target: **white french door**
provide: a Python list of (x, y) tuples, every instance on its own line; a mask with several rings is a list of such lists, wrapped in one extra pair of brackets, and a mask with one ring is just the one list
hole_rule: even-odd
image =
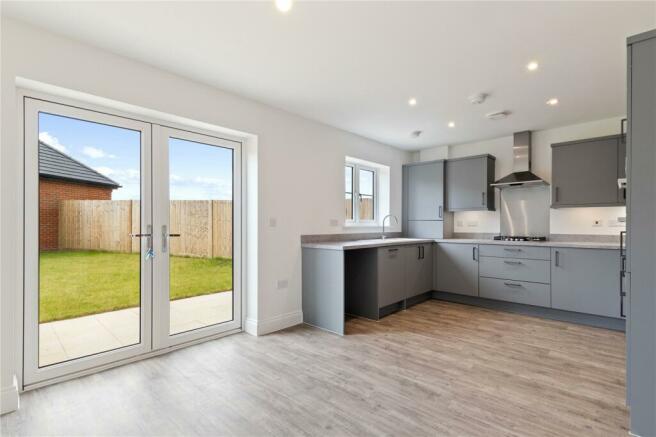
[(241, 327), (241, 307), (240, 266), (241, 250), (235, 236), (241, 235), (239, 212), (241, 208), (241, 160), (239, 143), (197, 133), (161, 126), (154, 126), (154, 155), (158, 157), (153, 162), (153, 204), (155, 237), (154, 288), (153, 303), (154, 307), (153, 342), (155, 348), (163, 348)]
[(106, 366), (241, 328), (241, 173), (241, 143), (79, 107), (26, 97), (24, 101), (25, 205), (24, 361), (23, 386), (30, 386)]

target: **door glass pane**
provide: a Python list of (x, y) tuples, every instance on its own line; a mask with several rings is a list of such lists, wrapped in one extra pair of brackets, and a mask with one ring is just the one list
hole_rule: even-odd
[(375, 174), (373, 171), (360, 169), (359, 172), (359, 220), (374, 220), (374, 186)]
[(130, 233), (140, 233), (141, 177), (140, 173), (141, 145), (140, 132), (41, 112), (39, 116), (39, 145), (38, 149), (39, 173), (39, 367), (140, 343), (140, 240), (131, 238)]
[(345, 216), (346, 220), (353, 220), (353, 167), (345, 166)]
[(169, 246), (170, 274), (170, 335), (233, 320), (233, 149), (173, 138), (169, 138), (170, 231)]

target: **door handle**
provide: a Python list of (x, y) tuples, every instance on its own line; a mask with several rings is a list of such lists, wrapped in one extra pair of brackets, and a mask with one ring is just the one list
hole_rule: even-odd
[(555, 187), (554, 188), (554, 192), (555, 202), (558, 202), (559, 198), (559, 187), (557, 186)]
[(441, 204), (438, 208), (438, 214), (439, 218), (443, 218), (443, 207)]
[(179, 237), (182, 235), (178, 233), (169, 234), (168, 231), (167, 225), (163, 225), (162, 228), (161, 232), (162, 244), (162, 252), (165, 253), (169, 250), (168, 249), (169, 237)]
[(485, 192), (482, 192), (482, 206), (485, 206)]
[(520, 261), (514, 261), (504, 260), (504, 263), (507, 264), (515, 265), (519, 265), (524, 264)]
[(145, 258), (146, 260), (154, 258), (154, 253), (152, 245), (152, 226), (147, 224), (146, 229), (147, 233), (130, 233), (129, 236), (133, 238), (146, 238), (146, 249)]
[(554, 263), (555, 261), (555, 267), (559, 267), (559, 252), (557, 249), (555, 252), (555, 258)]
[(517, 283), (504, 282), (504, 286), (505, 285), (509, 287), (513, 287), (517, 288), (522, 287), (522, 285)]
[(473, 247), (472, 248), (472, 258), (475, 262), (477, 260), (476, 257), (476, 246), (475, 246)]
[(421, 253), (421, 248), (423, 247), (419, 246), (417, 247), (418, 249), (418, 258), (416, 259), (420, 259), (422, 258)]

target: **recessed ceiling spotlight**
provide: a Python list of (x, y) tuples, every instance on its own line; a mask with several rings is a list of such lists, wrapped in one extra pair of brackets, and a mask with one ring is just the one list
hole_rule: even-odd
[(275, 0), (275, 5), (278, 10), (283, 13), (286, 13), (290, 11), (293, 5), (293, 0)]
[(411, 133), (411, 136), (414, 138), (418, 138), (422, 133), (422, 131), (420, 130), (416, 130)]
[(528, 71), (535, 71), (539, 68), (539, 64), (535, 61), (532, 61), (528, 63), (526, 67)]
[(555, 106), (558, 105), (559, 101), (557, 98), (550, 98), (550, 99), (546, 101), (546, 104), (551, 106)]
[(449, 129), (450, 128), (454, 128), (455, 127), (455, 123), (454, 121), (450, 121), (448, 124)]
[(417, 99), (415, 98), (410, 98), (408, 101), (408, 105), (411, 106), (416, 106), (417, 102)]

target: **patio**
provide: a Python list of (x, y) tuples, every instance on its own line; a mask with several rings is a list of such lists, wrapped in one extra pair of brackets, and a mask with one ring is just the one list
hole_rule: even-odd
[[(39, 336), (39, 366), (44, 366), (134, 344), (139, 342), (139, 307), (106, 312), (93, 315), (44, 323), (40, 323)], [(171, 321), (170, 332), (174, 334), (230, 320), (232, 319), (232, 291), (227, 291), (171, 301)]]

